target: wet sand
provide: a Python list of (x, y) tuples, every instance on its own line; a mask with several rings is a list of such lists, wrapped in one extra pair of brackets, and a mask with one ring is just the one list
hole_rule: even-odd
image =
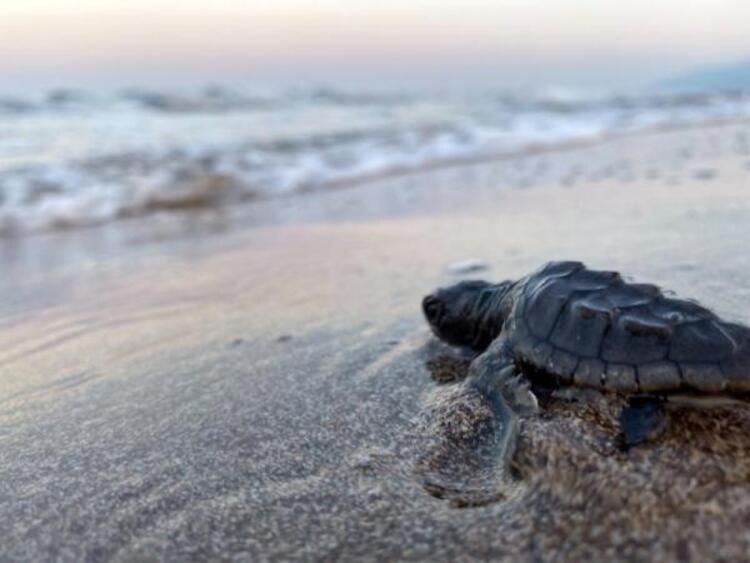
[(459, 357), (433, 340), (418, 311), (423, 293), (461, 278), (448, 265), (473, 257), (488, 262), (489, 269), (469, 277), (515, 278), (551, 259), (581, 259), (593, 267), (615, 269), (697, 299), (730, 319), (750, 323), (750, 254), (750, 174), (746, 123), (620, 138), (593, 146), (381, 179), (364, 185), (177, 220), (130, 221), (114, 226), (4, 242), (0, 246), (5, 269), (0, 340), (0, 542), (9, 560), (343, 559), (516, 560), (741, 558), (750, 548), (750, 410), (672, 411), (667, 436), (625, 455), (614, 448), (617, 401), (600, 398), (586, 404), (549, 400), (539, 416), (522, 420), (514, 466), (521, 479), (505, 501), (461, 510), (424, 492), (415, 477), (413, 452), (420, 446), (415, 423), (429, 398), (450, 391), (452, 383), (438, 385), (428, 368), (438, 356)]

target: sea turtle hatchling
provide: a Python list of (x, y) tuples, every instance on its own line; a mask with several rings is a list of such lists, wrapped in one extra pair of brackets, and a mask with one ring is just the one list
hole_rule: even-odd
[(655, 285), (627, 282), (616, 272), (588, 270), (581, 262), (550, 262), (531, 274), (518, 280), (492, 284), (481, 281), (464, 281), (451, 287), (440, 289), (423, 299), (423, 311), (434, 333), (447, 343), (468, 347), (482, 353), (471, 362), (465, 385), (496, 401), (503, 400), (513, 411), (520, 396), (507, 381), (518, 378), (524, 367), (551, 375), (558, 384), (592, 388), (624, 395), (631, 400), (620, 416), (623, 445), (629, 447), (644, 441), (664, 424), (660, 406), (671, 396), (682, 395), (739, 397), (750, 392), (750, 328), (725, 321), (695, 302), (668, 297)]

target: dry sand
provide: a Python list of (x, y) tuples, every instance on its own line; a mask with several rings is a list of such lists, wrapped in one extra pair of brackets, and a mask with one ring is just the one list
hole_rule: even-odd
[(415, 422), (428, 397), (449, 391), (451, 383), (437, 385), (428, 368), (438, 356), (460, 357), (434, 341), (421, 319), (419, 304), (424, 292), (459, 279), (447, 266), (470, 257), (487, 261), (490, 269), (470, 277), (514, 278), (550, 259), (577, 259), (663, 285), (701, 301), (729, 319), (750, 322), (750, 155), (746, 154), (747, 123), (625, 137), (591, 146), (383, 179), (359, 186), (174, 221), (130, 221), (116, 226), (3, 242), (0, 251), (5, 267), (0, 339), (0, 541), (6, 560), (295, 559), (564, 560), (579, 559), (741, 559), (750, 549), (750, 410), (673, 411), (667, 436), (624, 455), (613, 447), (618, 401), (600, 397), (589, 404), (549, 401), (538, 417), (523, 419), (515, 465), (521, 479), (507, 500), (479, 508), (458, 509), (425, 493), (414, 477)]

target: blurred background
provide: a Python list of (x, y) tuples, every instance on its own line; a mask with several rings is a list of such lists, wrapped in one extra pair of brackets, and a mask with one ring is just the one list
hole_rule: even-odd
[(750, 4), (743, 0), (548, 0), (541, 2), (518, 0), (346, 0), (217, 0), (2, 0), (0, 23), (0, 238), (110, 223), (135, 216), (159, 217), (204, 209), (231, 208), (249, 201), (296, 197), (300, 193), (352, 184), (379, 175), (496, 156), (653, 127), (665, 127), (747, 116), (750, 112), (750, 23)]

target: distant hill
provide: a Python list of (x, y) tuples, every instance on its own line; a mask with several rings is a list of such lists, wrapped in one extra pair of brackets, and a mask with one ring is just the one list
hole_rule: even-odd
[(736, 64), (709, 67), (695, 70), (667, 81), (663, 84), (666, 88), (681, 91), (741, 90), (750, 90), (750, 59)]

